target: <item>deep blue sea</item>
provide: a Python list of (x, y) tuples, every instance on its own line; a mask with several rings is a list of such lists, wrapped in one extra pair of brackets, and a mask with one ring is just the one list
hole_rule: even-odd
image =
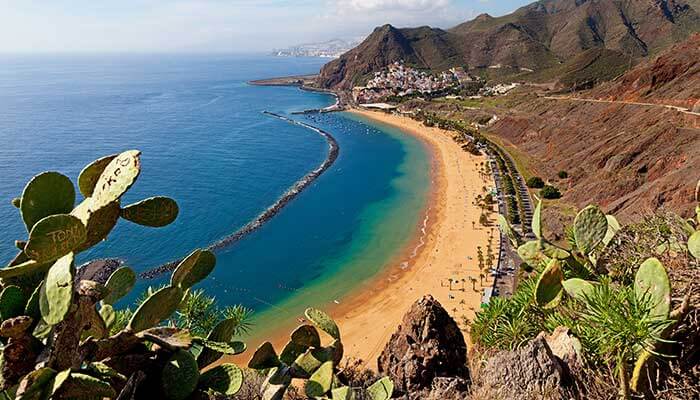
[[(263, 109), (289, 115), (292, 111), (326, 106), (335, 102), (331, 96), (285, 87), (255, 87), (245, 83), (252, 79), (317, 72), (326, 59), (220, 55), (50, 55), (44, 56), (0, 56), (0, 260), (6, 263), (16, 254), (12, 241), (28, 236), (17, 211), (10, 203), (33, 175), (48, 170), (60, 171), (75, 180), (80, 170), (95, 158), (129, 149), (142, 150), (142, 174), (121, 202), (125, 204), (158, 194), (176, 198), (181, 210), (176, 223), (160, 229), (140, 227), (122, 219), (107, 240), (79, 257), (80, 263), (93, 258), (118, 257), (139, 272), (184, 256), (197, 247), (204, 247), (237, 230), (269, 206), (293, 184), (325, 159), (328, 144), (315, 132), (262, 114)], [(357, 117), (341, 113), (292, 117), (328, 130), (339, 142), (341, 154), (333, 166), (262, 228), (231, 247), (217, 253), (218, 264), (210, 279), (201, 285), (223, 305), (241, 303), (254, 308), (261, 318), (271, 315), (293, 318), (307, 305), (320, 305), (342, 296), (380, 271), (408, 242), (421, 217), (429, 184), (429, 160), (422, 143), (389, 127), (374, 125)], [(167, 275), (154, 281), (140, 281), (134, 293), (165, 281)]]

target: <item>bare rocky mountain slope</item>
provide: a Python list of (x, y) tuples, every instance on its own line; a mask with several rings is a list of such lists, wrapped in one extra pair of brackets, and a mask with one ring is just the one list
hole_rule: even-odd
[[(492, 134), (511, 143), (530, 160), (535, 173), (552, 180), (564, 189), (563, 201), (578, 206), (597, 203), (624, 219), (635, 219), (634, 215), (665, 207), (687, 215), (693, 208), (693, 194), (700, 164), (700, 115), (682, 109), (697, 109), (700, 93), (700, 34), (695, 34), (686, 41), (673, 47), (659, 56), (640, 65), (614, 81), (590, 91), (578, 93), (575, 99), (565, 95), (556, 96), (530, 95), (521, 98), (500, 114), (501, 118), (491, 129)], [(569, 179), (556, 181), (557, 171), (569, 171)]]
[(317, 85), (327, 88), (346, 89), (363, 83), (372, 73), (380, 70), (392, 62), (402, 59), (415, 67), (442, 70), (455, 66), (474, 68), (499, 65), (532, 69), (538, 71), (559, 67), (592, 50), (607, 49), (606, 57), (595, 57), (594, 61), (626, 65), (658, 52), (700, 29), (699, 0), (543, 0), (521, 8), (510, 14), (496, 18), (485, 14), (448, 30), (425, 27), (399, 29), (389, 25), (376, 28), (359, 46), (323, 67)]

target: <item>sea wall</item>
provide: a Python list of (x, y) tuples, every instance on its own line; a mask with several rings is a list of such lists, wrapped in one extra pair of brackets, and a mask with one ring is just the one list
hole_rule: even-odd
[[(270, 206), (255, 218), (241, 228), (229, 235), (215, 242), (207, 247), (208, 250), (215, 251), (227, 248), (261, 227), (276, 215), (299, 194), (327, 170), (335, 161), (338, 157), (340, 148), (336, 140), (330, 133), (319, 128), (303, 122), (294, 120), (288, 117), (268, 111), (263, 111), (263, 114), (282, 120), (291, 124), (297, 125), (313, 131), (317, 133), (325, 139), (329, 148), (327, 156), (321, 164), (296, 182)], [(138, 276), (143, 279), (152, 279), (157, 277), (164, 273), (174, 270), (181, 260), (176, 260), (148, 270)]]

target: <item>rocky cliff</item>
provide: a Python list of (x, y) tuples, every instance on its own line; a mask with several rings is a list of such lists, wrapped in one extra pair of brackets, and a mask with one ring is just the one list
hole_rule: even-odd
[[(379, 27), (359, 46), (323, 67), (317, 84), (326, 88), (348, 88), (362, 83), (372, 73), (380, 70), (390, 63), (402, 59), (413, 66), (439, 70), (454, 66), (483, 67), (500, 65), (540, 70), (552, 68), (568, 63), (592, 49), (605, 49), (610, 52), (601, 61), (607, 63), (618, 58), (628, 65), (646, 56), (654, 54), (700, 29), (699, 2), (694, 0), (543, 0), (521, 8), (510, 14), (496, 18), (485, 14), (448, 30), (426, 27), (398, 29), (390, 25)], [(615, 65), (622, 64), (615, 60)]]

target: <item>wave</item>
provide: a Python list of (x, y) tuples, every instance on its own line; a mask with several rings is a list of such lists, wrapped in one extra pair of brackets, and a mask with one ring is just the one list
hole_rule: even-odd
[[(323, 162), (315, 169), (306, 174), (293, 185), (279, 198), (270, 206), (255, 218), (238, 230), (208, 246), (207, 249), (215, 252), (231, 246), (243, 238), (261, 227), (268, 222), (333, 164), (338, 157), (340, 148), (335, 138), (329, 133), (312, 125), (286, 117), (282, 115), (267, 111), (263, 111), (263, 114), (312, 130), (322, 136), (327, 142), (329, 149), (327, 156)], [(143, 279), (152, 279), (156, 278), (164, 273), (174, 270), (181, 260), (169, 262), (141, 273), (139, 277)]]

